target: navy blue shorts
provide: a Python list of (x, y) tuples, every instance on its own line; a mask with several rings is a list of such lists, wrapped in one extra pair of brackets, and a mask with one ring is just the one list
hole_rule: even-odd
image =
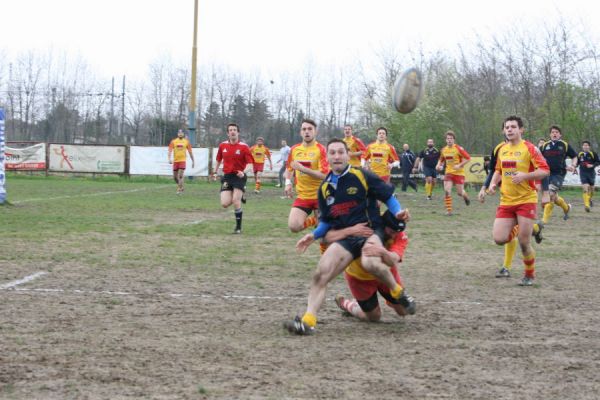
[(423, 166), (423, 172), (426, 178), (427, 177), (431, 177), (436, 178), (437, 176), (437, 172), (435, 168), (431, 168), (426, 166)]
[(581, 184), (587, 184), (591, 186), (595, 186), (595, 178), (596, 176), (595, 171), (592, 170), (591, 172), (580, 172), (580, 178)]
[[(554, 192), (558, 192), (562, 187), (564, 179), (564, 175), (550, 175), (542, 180), (542, 189), (543, 191), (547, 191), (549, 190)], [(551, 190), (551, 186), (553, 187)]]
[[(367, 240), (367, 237), (362, 237), (350, 236), (336, 242), (341, 245), (341, 246), (352, 254), (352, 258), (355, 259), (361, 257), (362, 252), (362, 248)], [(383, 228), (378, 228), (373, 231), (380, 239), (383, 244), (384, 240), (384, 233)]]

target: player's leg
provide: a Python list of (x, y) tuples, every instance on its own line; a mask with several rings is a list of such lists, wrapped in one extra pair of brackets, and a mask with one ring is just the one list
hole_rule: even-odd
[(242, 205), (242, 198), (244, 193), (242, 189), (235, 187), (232, 193), (232, 203), (234, 207), (234, 212), (236, 224), (234, 231), (237, 234), (241, 233), (242, 225), (242, 218), (243, 214)]
[(185, 170), (180, 168), (179, 170), (178, 168), (178, 188), (180, 192), (183, 192), (184, 190), (184, 172)]
[(297, 319), (291, 322), (286, 323), (285, 326), (289, 331), (298, 334), (312, 334), (317, 323), (317, 314), (325, 299), (326, 289), (329, 282), (343, 271), (353, 258), (352, 254), (338, 243), (333, 243), (322, 256), (312, 277), (308, 298), (306, 311), (301, 319)]
[(571, 209), (571, 205), (566, 202), (559, 194), (560, 189), (561, 190), (564, 178), (563, 176), (559, 175), (552, 175), (550, 178), (550, 189), (554, 194), (554, 203), (563, 209), (564, 214), (563, 219), (566, 220), (569, 218), (569, 213)]
[(454, 184), (450, 177), (448, 177), (448, 179), (445, 178), (443, 183), (444, 187), (444, 193), (445, 195), (444, 200), (446, 211), (446, 215), (452, 215), (452, 198), (451, 196), (452, 188)]
[[(361, 262), (364, 270), (372, 274), (390, 290), (391, 296), (395, 299), (399, 299), (403, 293), (403, 287), (398, 283), (390, 270), (390, 267), (383, 262), (380, 257), (369, 256), (361, 255)], [(367, 239), (365, 245), (370, 244), (378, 246), (383, 246), (381, 239), (376, 233)]]
[(518, 237), (519, 245), (521, 249), (525, 271), (523, 280), (521, 281), (520, 285), (525, 286), (530, 286), (533, 284), (533, 280), (535, 276), (535, 252), (531, 244), (531, 232), (532, 234), (534, 220), (522, 215), (517, 215), (518, 222), (520, 229)]
[(456, 184), (456, 190), (458, 195), (462, 197), (466, 205), (469, 206), (470, 204), (470, 200), (468, 195), (464, 189), (464, 183), (459, 183), (461, 184)]
[(344, 273), (349, 288), (352, 294), (353, 298), (346, 298), (340, 294), (335, 297), (335, 301), (339, 308), (353, 316), (366, 321), (378, 321), (381, 317), (381, 309), (379, 306), (377, 296), (377, 281), (371, 280), (361, 280), (346, 273)]
[(233, 188), (225, 189), (222, 188), (220, 194), (221, 207), (226, 208), (230, 206), (233, 202)]
[(304, 207), (297, 206), (293, 206), (290, 211), (288, 219), (288, 226), (291, 232), (299, 232), (309, 227), (314, 226), (318, 223), (317, 218), (313, 216), (309, 216), (313, 209)]

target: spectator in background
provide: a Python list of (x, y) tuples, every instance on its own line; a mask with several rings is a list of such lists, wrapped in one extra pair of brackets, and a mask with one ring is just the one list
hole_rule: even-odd
[(287, 160), (289, 156), (290, 151), (290, 147), (287, 144), (286, 140), (282, 140), (281, 143), (280, 156), (280, 160), (282, 164), (282, 166), (279, 171), (279, 183), (275, 186), (278, 187), (283, 187), (284, 181), (284, 174), (287, 167)]
[(400, 157), (400, 165), (403, 179), (402, 180), (402, 184), (401, 191), (406, 192), (408, 186), (412, 187), (416, 193), (417, 189), (417, 185), (413, 179), (411, 179), (411, 174), (413, 170), (415, 163), (416, 159), (416, 155), (409, 149), (409, 145), (405, 143), (403, 146), (403, 152)]

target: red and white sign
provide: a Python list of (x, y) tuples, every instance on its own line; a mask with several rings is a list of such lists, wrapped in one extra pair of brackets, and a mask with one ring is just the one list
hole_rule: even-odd
[(5, 164), (6, 170), (46, 170), (46, 147), (45, 143), (40, 143), (35, 145), (23, 148), (17, 148), (5, 147)]

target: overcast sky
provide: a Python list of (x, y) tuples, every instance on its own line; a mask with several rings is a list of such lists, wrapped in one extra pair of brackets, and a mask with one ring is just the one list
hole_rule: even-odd
[[(267, 74), (287, 70), (299, 70), (310, 57), (320, 64), (348, 64), (359, 58), (364, 61), (374, 57), (375, 51), (392, 46), (399, 49), (416, 48), (420, 42), (428, 50), (455, 48), (457, 44), (473, 41), (477, 33), (484, 36), (521, 26), (534, 27), (558, 21), (561, 16), (600, 40), (600, 3), (593, 0), (526, 0), (480, 1), (327, 0), (199, 0), (198, 62), (204, 65), (215, 63), (241, 70), (258, 70)], [(80, 55), (100, 77), (123, 76), (143, 78), (150, 63), (160, 57), (170, 56), (175, 63), (188, 63), (191, 59), (194, 0), (1, 0), (0, 5), (0, 49), (11, 58), (20, 51), (53, 49), (58, 53), (66, 50), (70, 56)]]

